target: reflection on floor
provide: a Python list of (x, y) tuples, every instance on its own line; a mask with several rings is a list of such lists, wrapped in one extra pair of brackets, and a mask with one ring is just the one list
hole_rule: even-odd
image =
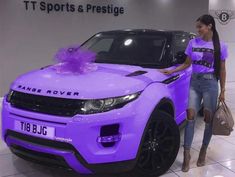
[[(182, 156), (183, 152), (183, 148), (181, 147), (177, 158), (175, 162), (167, 173), (162, 177), (178, 177), (176, 176), (184, 177), (188, 176), (189, 177), (235, 177), (235, 130), (230, 137), (217, 136), (213, 136), (211, 143), (208, 150), (208, 157), (205, 166), (200, 168), (196, 167), (196, 163), (198, 156), (202, 138), (204, 126), (204, 123), (201, 117), (198, 117), (195, 131), (195, 135), (191, 152), (192, 156), (191, 161), (191, 168), (189, 172), (185, 173), (181, 172)], [(58, 170), (59, 169), (53, 169), (31, 163), (18, 158), (9, 151), (0, 138), (0, 177), (65, 177), (86, 177), (83, 175), (78, 175), (71, 172)], [(232, 112), (235, 118), (235, 82), (227, 83), (226, 90), (226, 101)], [(108, 175), (92, 175), (95, 177), (110, 177), (112, 176)], [(182, 145), (183, 130), (181, 133), (181, 143)], [(1, 129), (1, 122), (0, 124), (0, 131)], [(115, 175), (114, 175), (111, 177), (116, 177)]]

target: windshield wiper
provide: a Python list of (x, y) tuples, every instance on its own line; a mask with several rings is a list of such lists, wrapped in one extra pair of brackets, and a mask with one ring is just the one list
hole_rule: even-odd
[(159, 63), (147, 63), (131, 62), (127, 62), (125, 61), (121, 62), (109, 60), (110, 61), (104, 60), (99, 60), (94, 62), (98, 63), (102, 63), (113, 64), (117, 64), (130, 65), (139, 66), (145, 68), (150, 68), (163, 67), (163, 65)]

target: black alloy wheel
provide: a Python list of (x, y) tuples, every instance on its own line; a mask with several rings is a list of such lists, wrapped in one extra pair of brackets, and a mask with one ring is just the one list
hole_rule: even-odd
[(139, 156), (136, 167), (133, 171), (133, 175), (138, 177), (139, 176), (145, 177), (152, 176), (156, 177), (165, 173), (171, 166), (175, 160), (177, 156), (179, 150), (180, 144), (180, 137), (179, 128), (174, 119), (170, 114), (160, 111), (155, 112), (157, 113), (153, 113), (147, 126), (144, 135), (141, 145)]

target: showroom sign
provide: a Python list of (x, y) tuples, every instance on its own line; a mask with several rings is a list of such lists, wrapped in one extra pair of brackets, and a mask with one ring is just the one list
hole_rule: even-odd
[(48, 14), (58, 12), (77, 13), (85, 13), (104, 14), (108, 14), (112, 15), (116, 17), (120, 15), (124, 14), (124, 7), (120, 6), (117, 6), (113, 4), (98, 5), (90, 4), (76, 4), (68, 2), (66, 3), (49, 2), (43, 1), (23, 1), (24, 7), (26, 11), (31, 11), (29, 10), (36, 11), (40, 10), (38, 11), (44, 12)]
[(217, 10), (211, 15), (215, 16), (213, 17), (219, 20), (218, 21), (221, 23), (219, 24), (225, 25), (229, 23), (231, 19), (234, 19), (235, 18), (234, 14), (235, 12), (231, 10)]

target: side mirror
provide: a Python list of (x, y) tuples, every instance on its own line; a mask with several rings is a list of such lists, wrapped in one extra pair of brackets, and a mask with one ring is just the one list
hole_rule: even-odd
[(180, 51), (175, 54), (174, 63), (176, 64), (180, 64), (184, 63), (187, 57), (187, 55), (182, 51)]

